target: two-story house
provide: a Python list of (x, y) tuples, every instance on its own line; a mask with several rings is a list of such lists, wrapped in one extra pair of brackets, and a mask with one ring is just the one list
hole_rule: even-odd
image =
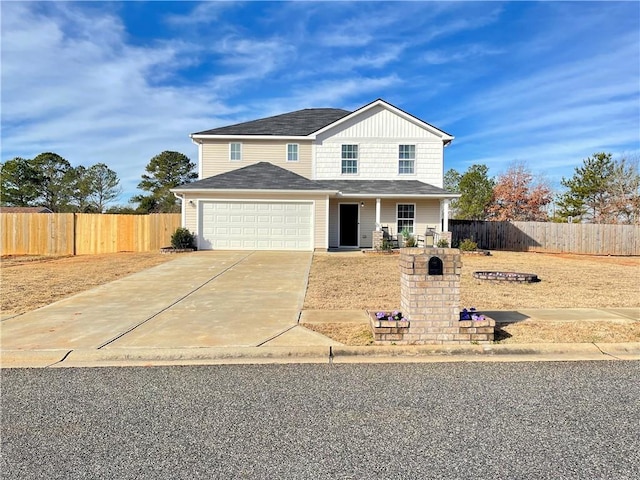
[(339, 109), (307, 109), (191, 134), (191, 138), (198, 146), (199, 180), (171, 190), (182, 200), (182, 224), (197, 235), (198, 249), (323, 250), (330, 248), (372, 248), (375, 233), (386, 227), (396, 236), (404, 229), (421, 236), (430, 228), (442, 233), (448, 230), (448, 201), (459, 196), (443, 190), (443, 150), (454, 137), (383, 100), (379, 99), (352, 112)]

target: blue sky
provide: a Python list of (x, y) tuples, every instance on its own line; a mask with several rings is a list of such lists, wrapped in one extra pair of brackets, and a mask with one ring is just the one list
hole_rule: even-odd
[(636, 156), (640, 153), (640, 2), (297, 2), (1, 2), (1, 8), (2, 99), (2, 162), (17, 156), (31, 158), (44, 151), (55, 151), (75, 165), (108, 164), (120, 176), (124, 191), (119, 203), (124, 205), (133, 194), (150, 158), (164, 150), (178, 150), (196, 161), (198, 152), (187, 135), (194, 132), (304, 108), (321, 107), (355, 109), (380, 97), (455, 136), (453, 144), (445, 150), (445, 166), (462, 172), (475, 162), (488, 165), (491, 176), (503, 172), (514, 160), (523, 162), (557, 188), (562, 176), (569, 177), (585, 157), (599, 151)]

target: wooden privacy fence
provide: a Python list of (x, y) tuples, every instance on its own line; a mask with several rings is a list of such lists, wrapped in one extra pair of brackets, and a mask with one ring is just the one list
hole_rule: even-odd
[(452, 235), (452, 244), (456, 245), (465, 238), (469, 238), (478, 243), (478, 247), (490, 250), (527, 251), (553, 253), (567, 253), (601, 255), (616, 255), (629, 256), (640, 255), (640, 225), (580, 224), (574, 224), (543, 222), (501, 222), (450, 220), (449, 224)]
[(2, 255), (70, 255), (112, 253), (124, 251), (144, 252), (158, 250), (162, 247), (170, 245), (171, 234), (181, 225), (181, 214), (122, 215), (110, 214), (86, 214), (0, 213), (1, 243), (0, 250)]

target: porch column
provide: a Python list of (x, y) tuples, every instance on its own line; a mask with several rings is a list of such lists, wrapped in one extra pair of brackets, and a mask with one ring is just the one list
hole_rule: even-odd
[(380, 231), (381, 229), (381, 199), (376, 197), (375, 223), (376, 225), (376, 231)]
[(449, 209), (449, 199), (445, 199), (442, 201), (443, 205), (443, 223), (442, 221), (443, 228), (443, 232), (445, 232), (449, 231), (448, 225)]

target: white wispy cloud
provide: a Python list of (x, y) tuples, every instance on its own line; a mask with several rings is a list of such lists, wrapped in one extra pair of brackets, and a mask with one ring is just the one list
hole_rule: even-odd
[(44, 151), (56, 151), (74, 164), (92, 164), (105, 161), (120, 174), (126, 192), (132, 192), (150, 158), (164, 149), (183, 151), (193, 157), (195, 150), (186, 135), (196, 127), (232, 110), (218, 100), (215, 93), (205, 87), (178, 87), (154, 84), (159, 72), (169, 71), (183, 64), (186, 47), (181, 42), (167, 43), (149, 47), (137, 47), (126, 44), (122, 23), (116, 16), (102, 12), (100, 17), (63, 3), (47, 5), (44, 12), (35, 5), (26, 3), (3, 4), (2, 33), (2, 115), (3, 161), (14, 155), (33, 156)]
[(638, 22), (629, 3), (613, 3), (603, 18), (600, 5), (539, 2), (520, 6), (477, 2), (210, 2), (179, 4), (159, 2), (135, 3), (136, 15), (151, 10), (158, 32), (138, 32), (126, 16), (124, 4), (103, 2), (2, 2), (2, 161), (17, 155), (28, 157), (51, 149), (77, 164), (109, 163), (126, 183), (125, 192), (133, 192), (150, 157), (165, 149), (181, 151), (194, 158), (196, 150), (187, 136), (191, 132), (309, 107), (335, 107), (354, 109), (380, 96), (457, 137), (446, 153), (446, 160), (462, 166), (485, 161), (494, 171), (518, 158), (557, 175), (597, 150), (637, 151), (640, 110), (640, 48), (637, 41)]
[(165, 16), (165, 22), (170, 25), (180, 27), (198, 25), (204, 25), (216, 22), (220, 19), (225, 11), (234, 7), (234, 2), (218, 1), (207, 1), (194, 4), (194, 8), (185, 14), (172, 14)]

